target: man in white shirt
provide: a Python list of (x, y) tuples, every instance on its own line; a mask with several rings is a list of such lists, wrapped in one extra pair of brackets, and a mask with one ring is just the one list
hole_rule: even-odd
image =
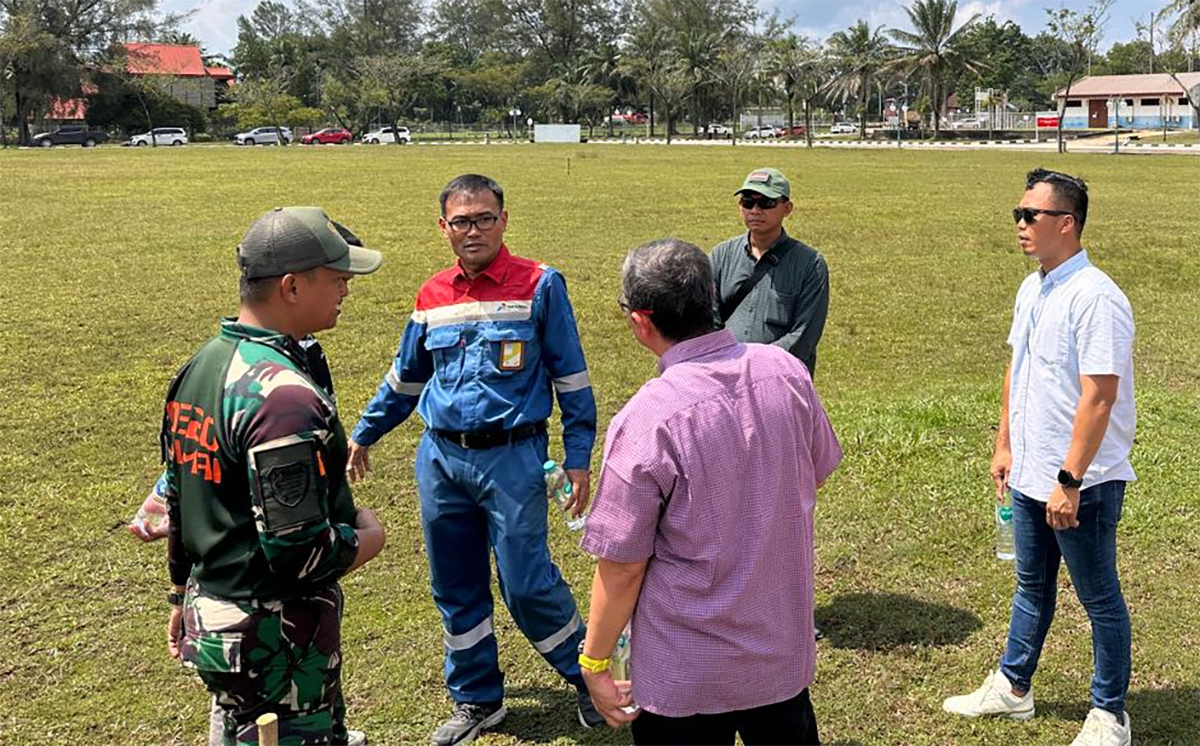
[(1094, 659), (1090, 710), (1083, 728), (1071, 746), (1128, 746), (1131, 726), (1123, 707), (1131, 668), (1130, 622), (1116, 567), (1116, 526), (1120, 519), (1126, 483), (1136, 479), (1128, 459), (1136, 425), (1132, 355), (1134, 324), (1130, 304), (1115, 282), (1091, 264), (1079, 241), (1087, 216), (1087, 187), (1081, 179), (1037, 168), (1028, 174), (1025, 194), (1014, 214), (1021, 251), (1040, 262), (1040, 269), (1025, 280), (1018, 293), (1008, 342), (1014, 353), (1005, 377), (1001, 420), (991, 467), (998, 499), (1011, 490), (1018, 578), (1006, 648), (998, 667), (975, 692), (945, 700), (945, 711), (967, 716), (998, 715), (1024, 720), (1034, 717), (1032, 678), (1055, 611), (1058, 568), (1064, 559), (1077, 594), (1091, 621)]

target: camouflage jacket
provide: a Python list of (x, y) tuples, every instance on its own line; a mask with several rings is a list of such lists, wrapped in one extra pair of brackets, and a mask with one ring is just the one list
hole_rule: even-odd
[(315, 382), (308, 370), (305, 351), (288, 336), (225, 319), (220, 334), (207, 342), (173, 379), (165, 405), (161, 439), (166, 470), (172, 583), (183, 584), (191, 574), (209, 594), (234, 599), (283, 599), (308, 596), (336, 581), (356, 557), (355, 508), (345, 474), (347, 441), (331, 395)]

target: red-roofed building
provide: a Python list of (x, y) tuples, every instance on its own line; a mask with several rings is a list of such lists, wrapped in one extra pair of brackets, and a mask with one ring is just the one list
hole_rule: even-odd
[(171, 95), (182, 102), (203, 109), (211, 109), (216, 106), (218, 85), (226, 89), (235, 77), (229, 67), (209, 67), (205, 65), (199, 48), (195, 46), (145, 43), (126, 43), (126, 72), (134, 76), (151, 75), (168, 76), (174, 79), (165, 86)]

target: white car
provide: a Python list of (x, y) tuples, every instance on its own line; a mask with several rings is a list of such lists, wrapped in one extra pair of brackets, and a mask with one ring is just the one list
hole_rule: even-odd
[(412, 139), (409, 129), (403, 126), (396, 127), (394, 134), (392, 126), (383, 127), (364, 133), (361, 139), (364, 144), (396, 143), (398, 140), (400, 144), (410, 144)]
[(774, 138), (778, 137), (778, 131), (775, 127), (768, 125), (751, 128), (745, 131), (743, 135), (744, 139), (757, 139)]
[(731, 134), (731, 130), (726, 126), (719, 124), (709, 124), (706, 128), (706, 132), (711, 135), (717, 135), (719, 136)]
[(858, 126), (852, 122), (845, 121), (841, 122), (837, 122), (830, 127), (830, 134), (853, 134), (858, 132)]
[(234, 137), (237, 145), (264, 145), (269, 144), (278, 145), (282, 136), (283, 145), (289, 144), (294, 138), (290, 129), (286, 127), (274, 128), (276, 127), (259, 127), (247, 132), (239, 133)]
[(155, 128), (149, 132), (136, 135), (130, 138), (127, 144), (131, 146), (147, 146), (151, 145), (180, 146), (187, 144), (189, 140), (186, 131), (181, 128), (163, 127)]
[(973, 117), (971, 118), (966, 118), (955, 121), (952, 125), (952, 128), (957, 130), (964, 129), (980, 129), (984, 126), (984, 122), (978, 118)]

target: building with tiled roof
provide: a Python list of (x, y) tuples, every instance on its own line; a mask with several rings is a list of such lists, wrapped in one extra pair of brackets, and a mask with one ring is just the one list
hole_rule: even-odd
[[(1071, 129), (1120, 127), (1135, 129), (1192, 129), (1198, 126), (1195, 109), (1189, 103), (1187, 91), (1200, 87), (1200, 72), (1178, 74), (1178, 82), (1168, 73), (1130, 75), (1088, 76), (1073, 84), (1067, 97), (1062, 126)], [(1054, 95), (1060, 102), (1064, 97), (1065, 88)]]
[(218, 87), (227, 87), (235, 77), (230, 68), (221, 66), (210, 67), (205, 65), (199, 48), (195, 46), (145, 43), (126, 43), (126, 72), (133, 76), (150, 75), (168, 76), (173, 78), (166, 86), (167, 91), (174, 97), (184, 103), (206, 110), (216, 107)]

